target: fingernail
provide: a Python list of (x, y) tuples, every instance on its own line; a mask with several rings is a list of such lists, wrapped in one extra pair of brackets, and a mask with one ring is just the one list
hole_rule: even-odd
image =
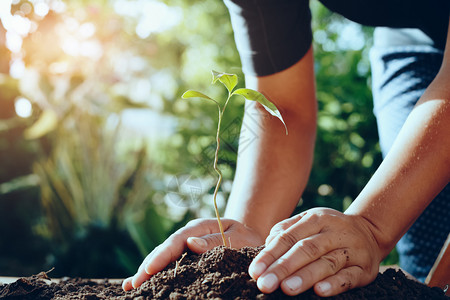
[(322, 283), (318, 283), (318, 288), (324, 293), (328, 293), (331, 288), (331, 284), (328, 282), (320, 282)]
[(300, 277), (296, 276), (294, 276), (284, 281), (284, 284), (292, 291), (298, 290), (301, 286), (302, 284), (302, 280)]
[(207, 247), (207, 243), (204, 239), (195, 237), (189, 237), (190, 241), (194, 243), (198, 246), (202, 248), (203, 248)]
[(122, 282), (122, 288), (124, 291), (128, 291), (131, 283), (132, 277), (130, 277), (126, 279)]
[(261, 262), (256, 262), (258, 263), (252, 264), (250, 265), (249, 272), (252, 277), (257, 277), (261, 275), (266, 269), (267, 267), (265, 263)]
[(146, 264), (144, 268), (144, 271), (148, 274), (150, 275), (150, 263), (149, 262), (147, 263)]
[(259, 278), (257, 282), (258, 287), (267, 291), (270, 292), (275, 288), (278, 281), (278, 279), (276, 275), (272, 273), (270, 273), (260, 278)]
[(139, 287), (137, 283), (139, 282), (137, 282), (137, 278), (135, 275), (132, 280), (132, 287), (135, 289)]

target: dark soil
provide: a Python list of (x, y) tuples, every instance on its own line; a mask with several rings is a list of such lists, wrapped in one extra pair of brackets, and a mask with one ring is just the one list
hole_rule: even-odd
[[(247, 269), (252, 259), (260, 249), (248, 248), (237, 250), (222, 247), (218, 247), (201, 255), (190, 253), (185, 254), (182, 258), (154, 276), (142, 285), (139, 289), (128, 292), (123, 292), (119, 283), (111, 283), (106, 280), (98, 282), (80, 279), (64, 279), (57, 283), (49, 281), (45, 273), (38, 274), (27, 278), (21, 278), (15, 282), (7, 285), (0, 285), (0, 299), (31, 299), (35, 300), (46, 299), (80, 299), (84, 300), (103, 299), (111, 299), (120, 300), (137, 299), (141, 300), (150, 299), (321, 299), (310, 290), (296, 297), (288, 297), (278, 290), (271, 294), (263, 294), (257, 289), (255, 281), (248, 276)], [(363, 288), (357, 288), (329, 299), (417, 299), (450, 300), (440, 288), (430, 288), (420, 283), (409, 279), (400, 271), (389, 269), (382, 274), (379, 274), (374, 282)]]

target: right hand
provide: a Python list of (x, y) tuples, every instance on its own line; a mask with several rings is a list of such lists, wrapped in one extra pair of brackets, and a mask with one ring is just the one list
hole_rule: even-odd
[[(196, 253), (202, 253), (215, 247), (223, 244), (222, 237), (218, 229), (217, 219), (198, 219), (191, 221), (184, 227), (178, 230), (174, 233), (164, 242), (153, 250), (143, 261), (135, 275), (124, 280), (122, 287), (126, 292), (139, 286), (153, 275), (162, 270), (170, 263), (178, 259), (187, 248)], [(245, 246), (259, 246), (264, 244), (264, 238), (255, 230), (237, 221), (230, 219), (221, 219), (228, 247), (241, 248)]]

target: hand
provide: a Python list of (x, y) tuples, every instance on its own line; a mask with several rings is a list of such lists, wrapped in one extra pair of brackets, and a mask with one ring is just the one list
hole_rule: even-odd
[(291, 296), (299, 294), (314, 286), (315, 294), (325, 297), (335, 295), (355, 287), (367, 285), (375, 279), (377, 274), (382, 255), (371, 229), (371, 224), (362, 217), (354, 215), (347, 215), (331, 209), (315, 208), (278, 223), (272, 229), (266, 240), (266, 246), (252, 262), (249, 268), (249, 275), (256, 280), (258, 288), (265, 293), (271, 293), (280, 286), (284, 293)]
[[(189, 222), (186, 226), (180, 229), (173, 234), (163, 243), (155, 248), (143, 261), (135, 275), (124, 280), (122, 288), (126, 291), (139, 287), (142, 283), (149, 279), (151, 276), (165, 268), (169, 263), (174, 261), (180, 257), (187, 247), (195, 253), (202, 253), (215, 247), (223, 244), (222, 237), (219, 231), (217, 219), (198, 219)], [(259, 246), (264, 243), (264, 239), (254, 230), (236, 221), (229, 219), (222, 219), (225, 236), (228, 246), (235, 248), (240, 248), (246, 246)]]

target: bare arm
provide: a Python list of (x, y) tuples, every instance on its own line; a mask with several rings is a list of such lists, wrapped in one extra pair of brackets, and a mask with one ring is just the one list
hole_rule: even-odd
[(393, 146), (383, 162), (361, 193), (344, 214), (330, 209), (318, 208), (310, 210), (279, 223), (273, 227), (266, 241), (266, 246), (250, 265), (249, 274), (257, 280), (258, 287), (264, 292), (270, 293), (280, 286), (286, 294), (296, 295), (314, 286), (315, 292), (321, 296), (331, 296), (342, 292), (350, 288), (366, 285), (375, 279), (379, 263), (386, 255), (432, 200), (450, 181), (450, 32), (449, 34), (443, 64), (439, 73), (419, 101), (407, 119)]
[(286, 122), (289, 132), (286, 136), (282, 125), (279, 120), (269, 115), (262, 107), (247, 101), (236, 173), (231, 194), (226, 211), (225, 216), (241, 222), (259, 232), (265, 238), (273, 225), (291, 215), (300, 198), (308, 179), (312, 163), (316, 130), (316, 120), (317, 108), (315, 92), (312, 49), (297, 63), (288, 69), (272, 75), (261, 77), (246, 77), (246, 86), (258, 90), (276, 104)]
[(379, 168), (359, 196), (345, 213), (347, 214), (360, 215), (367, 219), (373, 226), (375, 235), (384, 255), (388, 253), (431, 201), (450, 181), (450, 37), (447, 42), (443, 64), (439, 73), (418, 102), (403, 126), (392, 148)]

